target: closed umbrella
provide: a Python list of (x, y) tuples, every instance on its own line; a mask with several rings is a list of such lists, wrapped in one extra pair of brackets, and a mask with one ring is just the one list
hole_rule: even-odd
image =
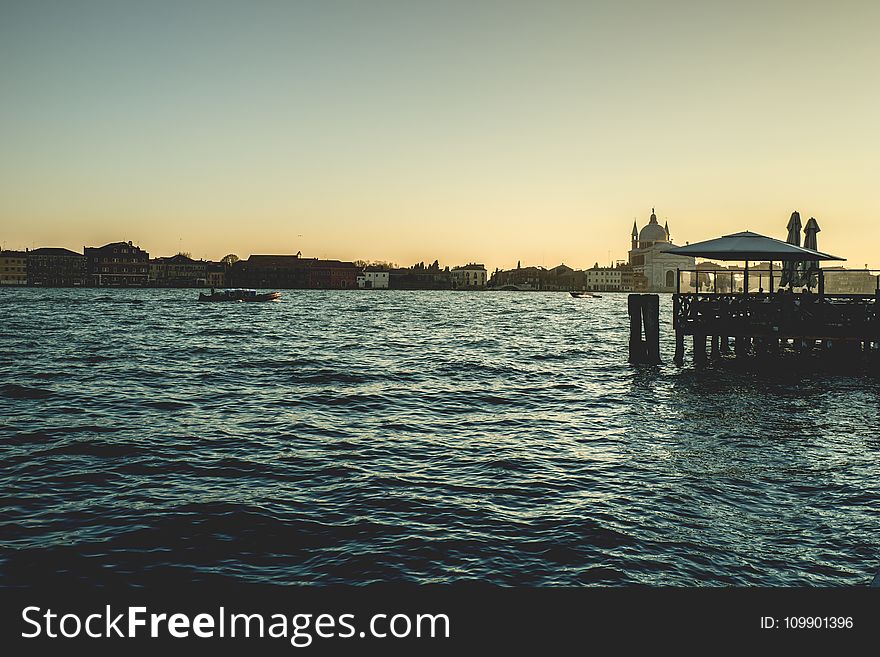
[[(794, 286), (802, 284), (800, 273), (797, 263), (793, 260), (783, 260), (783, 271), (780, 283), (780, 287), (788, 285)], [(796, 210), (791, 216), (787, 226), (788, 232), (786, 242), (795, 246), (800, 246), (801, 219), (799, 214)]]
[[(804, 239), (804, 248), (817, 251), (817, 233), (821, 230), (815, 218), (811, 217), (808, 221), (804, 229), (805, 236)], [(813, 287), (813, 280), (818, 277), (819, 267), (819, 260), (809, 260), (802, 263), (803, 271), (803, 282), (810, 287)]]

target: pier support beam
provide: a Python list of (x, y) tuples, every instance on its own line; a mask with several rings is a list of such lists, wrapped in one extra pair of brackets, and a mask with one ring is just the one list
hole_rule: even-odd
[(735, 343), (734, 347), (736, 356), (740, 357), (744, 356), (748, 354), (751, 342), (750, 338), (742, 336), (735, 336)]
[(711, 357), (714, 359), (718, 359), (720, 356), (720, 337), (714, 334), (711, 339)]
[(706, 363), (707, 357), (706, 349), (707, 343), (707, 336), (703, 335), (693, 335), (693, 351), (695, 363), (702, 364)]
[[(659, 295), (645, 294), (630, 294), (628, 298), (628, 312), (630, 320), (629, 363), (640, 364), (661, 364), (659, 344)], [(644, 340), (641, 332), (644, 325)]]
[(721, 354), (728, 354), (730, 351), (729, 339), (728, 336), (720, 336), (720, 350)]

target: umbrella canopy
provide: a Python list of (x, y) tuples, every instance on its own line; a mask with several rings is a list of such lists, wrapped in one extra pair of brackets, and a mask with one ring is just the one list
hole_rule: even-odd
[[(817, 233), (821, 230), (815, 218), (811, 217), (807, 223), (804, 229), (805, 236), (804, 241), (804, 247), (816, 251), (817, 249)], [(819, 269), (819, 262), (816, 260), (810, 260), (803, 263), (803, 277), (804, 281), (811, 286), (812, 281)]]
[(801, 262), (825, 260), (845, 260), (839, 257), (798, 246), (780, 240), (747, 231), (737, 233), (681, 247), (669, 248), (665, 253), (707, 258), (725, 261), (749, 261), (760, 260), (777, 261), (788, 260)]
[[(780, 286), (791, 285), (802, 285), (800, 271), (795, 260), (784, 260), (782, 276), (780, 282)], [(800, 246), (801, 220), (799, 213), (796, 210), (791, 216), (787, 226), (787, 237), (786, 242), (795, 246)]]

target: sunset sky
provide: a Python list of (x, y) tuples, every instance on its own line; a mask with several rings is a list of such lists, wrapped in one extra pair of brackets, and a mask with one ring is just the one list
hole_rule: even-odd
[(643, 226), (653, 205), (680, 244), (747, 229), (783, 238), (791, 211), (820, 222), (819, 248), (847, 258), (850, 267), (879, 266), (880, 214), (880, 2), (653, 2), (389, 0), (224, 2), (220, 0), (45, 2), (0, 0), (0, 239), (5, 248), (94, 245), (130, 239), (157, 256), (186, 251), (215, 260), (227, 253), (296, 253), (320, 257), (456, 264), (479, 260), (491, 269), (525, 264), (585, 266), (625, 258), (634, 217)]

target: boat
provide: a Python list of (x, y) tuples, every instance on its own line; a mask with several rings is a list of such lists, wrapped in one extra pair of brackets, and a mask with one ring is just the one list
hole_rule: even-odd
[(590, 292), (582, 291), (570, 291), (570, 295), (575, 298), (601, 298), (601, 295), (595, 294)]
[(211, 294), (199, 293), (199, 301), (215, 301), (250, 302), (273, 301), (278, 299), (282, 296), (279, 292), (275, 291), (267, 293), (257, 293), (257, 291), (252, 289), (233, 289), (223, 290), (216, 292), (212, 289)]

